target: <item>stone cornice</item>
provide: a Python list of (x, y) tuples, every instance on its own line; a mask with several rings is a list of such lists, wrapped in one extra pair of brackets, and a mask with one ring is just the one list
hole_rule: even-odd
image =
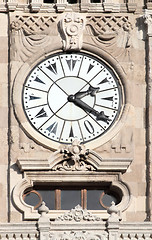
[[(60, 166), (63, 161), (62, 155), (61, 155), (59, 151), (54, 152), (56, 153), (51, 154), (49, 158), (48, 159), (44, 159), (40, 158), (41, 159), (35, 158), (18, 158), (17, 162), (18, 168), (19, 166), (20, 171), (24, 172), (25, 171), (40, 171), (44, 170), (48, 171), (49, 170), (54, 172), (61, 171), (61, 168), (58, 168), (59, 164)], [(87, 167), (88, 166), (92, 166), (92, 168), (90, 167), (87, 171), (94, 171), (92, 172), (99, 171), (111, 171), (124, 172), (127, 170), (131, 163), (133, 159), (131, 158), (125, 158), (107, 159), (103, 159), (97, 154), (93, 151), (90, 151), (89, 155), (88, 156), (87, 161), (84, 161)], [(71, 171), (76, 173), (80, 171), (76, 169), (71, 169)], [(67, 169), (62, 168), (62, 174), (63, 172), (67, 173)], [(82, 171), (86, 171), (85, 169), (80, 170)]]

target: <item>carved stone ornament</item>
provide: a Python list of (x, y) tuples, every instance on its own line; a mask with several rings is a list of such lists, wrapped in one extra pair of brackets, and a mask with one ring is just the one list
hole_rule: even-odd
[(104, 234), (103, 235), (95, 234), (89, 232), (83, 231), (75, 232), (77, 231), (69, 231), (71, 232), (67, 232), (52, 234), (50, 234), (50, 239), (53, 240), (57, 239), (60, 240), (86, 240), (90, 239), (91, 240), (99, 240), (106, 239), (108, 238), (104, 235), (108, 235), (104, 232)]
[(108, 219), (108, 222), (119, 222), (120, 218), (121, 220), (120, 216), (120, 212), (117, 207), (116, 205), (115, 207), (115, 203), (112, 201), (111, 205), (108, 209), (108, 212), (110, 215)]
[(63, 161), (53, 167), (52, 170), (57, 171), (55, 170), (64, 171), (92, 171), (96, 168), (86, 162), (87, 158), (87, 157), (89, 154), (89, 150), (84, 148), (86, 147), (85, 146), (80, 144), (80, 142), (76, 139), (75, 139), (70, 146), (63, 146), (65, 147), (61, 148), (60, 153), (63, 154)]
[(63, 43), (63, 49), (64, 51), (71, 50), (79, 50), (82, 48), (83, 32), (83, 31), (85, 27), (85, 19), (80, 14), (71, 12), (73, 13), (66, 13), (59, 23), (59, 29)]
[[(92, 150), (88, 149), (86, 149), (84, 145), (79, 143), (80, 142), (76, 139), (69, 145), (68, 145), (63, 146), (58, 150), (53, 153), (51, 153), (49, 157), (45, 159), (41, 157), (39, 158), (18, 158), (17, 163), (18, 166), (21, 171), (34, 170), (37, 171), (42, 170), (61, 171), (67, 173), (71, 171), (75, 171), (76, 174), (80, 171), (85, 171), (83, 172), (89, 171), (93, 172), (98, 171), (107, 171), (116, 170), (121, 172), (125, 172), (131, 163), (132, 162), (132, 158), (128, 157), (129, 158), (120, 158), (104, 159), (98, 154)], [(113, 143), (113, 148), (115, 148), (115, 150), (119, 151), (119, 146), (115, 145), (114, 141)]]
[(96, 216), (91, 214), (91, 213), (86, 210), (88, 209), (81, 209), (83, 208), (79, 205), (78, 205), (73, 209), (72, 209), (68, 212), (63, 215), (58, 217), (56, 220), (57, 221), (74, 221), (78, 222), (85, 221), (102, 221), (102, 219)]
[(146, 25), (147, 23), (147, 34), (150, 36), (152, 36), (152, 11), (150, 10), (146, 10), (144, 16), (144, 21)]
[(25, 16), (17, 15), (12, 19), (11, 26), (11, 56), (11, 60), (14, 60), (26, 62), (28, 58), (36, 54), (41, 50), (39, 49), (43, 49), (50, 44), (52, 44), (52, 36), (56, 36), (58, 35), (58, 31), (56, 29), (57, 24), (56, 21), (57, 17), (56, 15), (50, 16), (40, 16), (36, 15), (30, 16)]
[[(130, 62), (131, 62), (131, 49), (132, 45), (131, 32), (133, 29), (132, 23), (130, 21), (128, 16), (116, 16), (110, 15), (104, 16), (106, 15), (100, 16), (90, 16), (86, 17), (86, 31), (88, 35), (92, 38), (93, 43), (99, 46), (104, 50), (109, 50), (107, 51), (113, 55), (113, 56), (121, 61), (125, 59)], [(84, 42), (88, 40), (87, 39), (85, 40), (84, 38)]]

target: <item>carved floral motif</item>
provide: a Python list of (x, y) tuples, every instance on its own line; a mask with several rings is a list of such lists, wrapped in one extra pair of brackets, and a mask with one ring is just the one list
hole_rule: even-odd
[(52, 168), (53, 171), (58, 171), (56, 170), (61, 171), (94, 171), (96, 170), (90, 163), (90, 165), (84, 162), (85, 161), (81, 161), (74, 163), (73, 161), (69, 160), (66, 160), (61, 163), (57, 165)]
[(61, 153), (65, 154), (63, 155), (65, 159), (66, 158), (71, 157), (71, 159), (75, 162), (79, 161), (81, 159), (86, 159), (87, 155), (89, 154), (89, 150), (87, 148), (87, 151), (85, 147), (82, 143), (81, 145), (80, 142), (76, 139), (75, 139), (70, 146), (65, 146), (62, 148), (61, 149)]
[(98, 216), (92, 215), (89, 211), (88, 213), (87, 209), (81, 209), (83, 208), (79, 205), (78, 205), (73, 209), (72, 209), (68, 212), (63, 215), (58, 217), (56, 220), (57, 221), (74, 221), (78, 222), (83, 221), (102, 221), (101, 218), (97, 217)]
[(63, 154), (63, 159), (65, 159), (58, 164), (53, 167), (52, 170), (57, 171), (55, 170), (64, 171), (91, 171), (95, 170), (95, 167), (90, 164), (87, 163), (87, 157), (89, 153), (89, 150), (84, 148), (86, 147), (85, 146), (79, 143), (80, 142), (76, 139), (75, 139), (70, 146), (63, 146), (65, 147), (61, 148), (60, 153)]

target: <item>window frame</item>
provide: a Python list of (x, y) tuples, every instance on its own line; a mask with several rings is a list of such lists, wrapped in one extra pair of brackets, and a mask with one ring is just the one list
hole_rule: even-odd
[[(54, 191), (53, 198), (53, 199), (48, 199), (49, 203), (52, 200), (54, 201), (54, 209), (50, 209), (50, 211), (53, 210), (62, 210), (66, 211), (71, 209), (65, 209), (65, 207), (62, 208), (63, 199), (62, 198), (62, 191), (73, 191), (78, 190), (80, 193), (80, 201), (78, 204), (84, 209), (100, 211), (103, 210), (103, 211), (107, 210), (109, 206), (105, 205), (102, 201), (102, 199), (107, 193), (107, 195), (111, 195), (111, 197), (116, 199), (117, 203), (115, 204), (117, 205), (121, 202), (122, 198), (118, 192), (117, 189), (113, 190), (111, 190), (111, 186), (109, 183), (107, 186), (94, 184), (94, 186), (86, 185), (85, 187), (82, 182), (82, 185), (78, 187), (76, 182), (75, 185), (62, 186), (40, 185), (34, 185), (33, 188), (28, 189), (27, 188), (23, 194), (23, 198), (24, 202), (34, 207), (34, 210), (38, 210), (42, 202), (42, 201), (46, 201), (43, 198), (43, 193), (41, 196), (41, 191), (47, 191), (51, 193), (51, 191)], [(88, 194), (90, 190), (96, 191), (94, 190), (101, 191), (101, 193), (99, 199), (98, 199), (101, 206), (101, 209), (92, 209), (88, 208), (88, 203), (90, 203)], [(25, 200), (25, 199), (27, 195), (32, 193), (36, 194), (39, 198), (39, 202), (35, 205), (27, 203), (29, 199)]]
[[(23, 201), (23, 195), (26, 189), (31, 188), (35, 185), (41, 185), (46, 184), (54, 186), (58, 184), (65, 185), (73, 184), (77, 183), (77, 185), (81, 185), (83, 181), (86, 186), (90, 184), (103, 184), (105, 185), (109, 183), (111, 190), (116, 190), (122, 196), (122, 200), (117, 206), (118, 210), (122, 212), (128, 208), (131, 198), (130, 190), (128, 188), (119, 178), (119, 173), (110, 173), (108, 174), (104, 172), (102, 174), (99, 172), (92, 172), (91, 176), (88, 172), (77, 172), (73, 172), (57, 174), (54, 172), (39, 171), (39, 172), (30, 171), (25, 173), (24, 172), (24, 177), (15, 187), (13, 191), (13, 200), (15, 205), (23, 214), (23, 218), (26, 220), (32, 220), (38, 219), (40, 215), (39, 215), (38, 211), (34, 209), (34, 207), (27, 204)], [(69, 210), (49, 210), (48, 216), (52, 221)], [(93, 214), (102, 218), (106, 220), (109, 215), (106, 210), (88, 210)]]

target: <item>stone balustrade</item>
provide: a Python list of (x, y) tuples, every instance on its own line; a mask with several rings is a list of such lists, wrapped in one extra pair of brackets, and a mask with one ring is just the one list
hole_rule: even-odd
[(112, 206), (108, 209), (109, 217), (106, 222), (100, 218), (95, 216), (85, 209), (84, 211), (79, 205), (70, 211), (64, 214), (51, 222), (47, 216), (48, 209), (43, 202), (39, 210), (40, 216), (38, 222), (28, 222), (16, 223), (0, 224), (0, 239), (3, 240), (41, 240), (56, 240), (54, 239), (63, 240), (63, 239), (70, 240), (76, 240), (80, 239), (87, 240), (87, 239), (92, 240), (118, 240), (122, 239), (127, 240), (148, 240), (152, 239), (152, 222), (123, 222), (120, 217), (120, 214), (113, 202)]

